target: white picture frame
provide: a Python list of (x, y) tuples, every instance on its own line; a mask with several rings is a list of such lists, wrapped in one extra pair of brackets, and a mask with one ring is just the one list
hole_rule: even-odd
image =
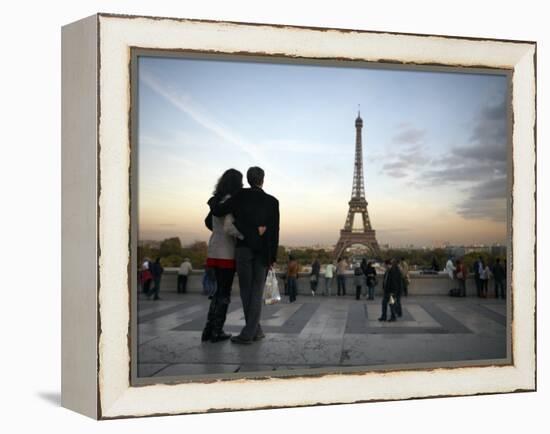
[[(536, 303), (535, 261), (536, 235), (536, 73), (536, 43), (528, 41), (513, 41), (283, 26), (98, 14), (63, 27), (62, 36), (62, 220), (62, 405), (93, 418), (102, 419), (310, 405), (529, 391), (536, 390), (536, 356), (535, 325)], [(320, 60), (354, 60), (366, 62), (465, 68), (498, 68), (512, 71), (512, 150), (511, 217), (512, 221), (510, 274), (513, 302), (511, 308), (512, 363), (506, 365), (453, 367), (321, 374), (286, 378), (243, 378), (164, 384), (132, 385), (130, 369), (132, 360), (130, 268), (131, 188), (130, 64), (132, 48), (246, 55), (276, 56)]]

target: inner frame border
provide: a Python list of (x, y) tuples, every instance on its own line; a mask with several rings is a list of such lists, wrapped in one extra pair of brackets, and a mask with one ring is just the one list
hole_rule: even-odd
[[(171, 49), (150, 48), (131, 46), (129, 67), (130, 87), (129, 127), (130, 159), (129, 181), (130, 199), (130, 231), (129, 235), (130, 263), (129, 295), (130, 299), (130, 321), (128, 333), (128, 343), (130, 354), (129, 382), (131, 387), (136, 387), (157, 384), (165, 384), (169, 385), (242, 379), (259, 380), (271, 378), (288, 378), (321, 377), (325, 375), (344, 374), (360, 374), (370, 372), (385, 372), (431, 370), (441, 368), (485, 367), (513, 365), (513, 284), (512, 279), (513, 257), (513, 190), (514, 174), (513, 151), (513, 109), (512, 105), (513, 83), (513, 69), (490, 67), (456, 66), (428, 63), (414, 63), (358, 60), (349, 58), (329, 59), (296, 56), (272, 55), (264, 53), (246, 52), (235, 53), (209, 50)], [(499, 359), (483, 359), (468, 361), (432, 362), (343, 367), (337, 370), (328, 368), (314, 368), (274, 371), (196, 375), (186, 375), (155, 377), (138, 377), (138, 314), (137, 309), (139, 293), (137, 277), (137, 255), (139, 222), (138, 185), (138, 149), (139, 107), (138, 82), (139, 70), (138, 65), (140, 57), (147, 57), (258, 63), (296, 65), (305, 65), (315, 67), (330, 67), (451, 73), (497, 75), (506, 77), (508, 83), (507, 100), (507, 191), (506, 253), (507, 259), (506, 304), (506, 357)]]

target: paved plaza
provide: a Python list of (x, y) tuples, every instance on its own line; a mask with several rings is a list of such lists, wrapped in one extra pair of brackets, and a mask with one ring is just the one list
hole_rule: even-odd
[[(497, 359), (506, 358), (506, 304), (504, 300), (434, 296), (411, 296), (403, 298), (403, 317), (395, 322), (379, 322), (381, 299), (356, 301), (352, 296), (341, 297), (301, 296), (294, 304), (284, 300), (279, 304), (263, 307), (261, 324), (267, 338), (250, 345), (237, 345), (227, 341), (217, 343), (201, 342), (200, 337), (205, 321), (209, 300), (200, 294), (177, 294), (171, 293), (156, 301), (140, 299), (138, 303), (138, 377), (217, 374), (333, 367), (373, 366), (377, 365)], [(245, 323), (238, 295), (233, 297), (228, 313), (225, 330), (236, 335)]]

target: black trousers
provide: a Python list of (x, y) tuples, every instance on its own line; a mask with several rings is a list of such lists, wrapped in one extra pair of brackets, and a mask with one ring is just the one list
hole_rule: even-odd
[(289, 297), (289, 301), (292, 302), (296, 301), (297, 295), (297, 278), (295, 277), (287, 277), (288, 293)]
[(401, 293), (396, 293), (395, 296), (395, 301), (396, 301), (394, 306), (395, 310), (395, 314), (399, 317), (403, 316), (402, 315), (401, 295)]
[(495, 297), (497, 298), (500, 296), (503, 300), (506, 296), (505, 291), (505, 281), (496, 279), (495, 278), (494, 283)]
[(152, 279), (149, 279), (142, 282), (142, 293), (147, 294), (149, 293), (151, 285)]
[(262, 333), (260, 322), (263, 294), (268, 268), (259, 255), (256, 255), (249, 247), (237, 247), (235, 251), (235, 257), (237, 265), (237, 271), (239, 278), (240, 295), (242, 303), (246, 326), (241, 330), (240, 335), (243, 339), (249, 340), (254, 338), (257, 334)]
[(346, 279), (345, 275), (337, 275), (337, 295), (346, 295)]
[(485, 298), (487, 297), (488, 287), (488, 279), (480, 279), (481, 283), (481, 296)]
[(219, 334), (223, 331), (223, 327), (225, 323), (227, 311), (231, 300), (230, 298), (232, 285), (235, 273), (235, 269), (218, 268), (214, 268), (217, 288), (213, 296), (212, 295), (207, 317), (207, 321), (203, 333), (204, 338), (209, 339), (210, 336)]
[(147, 295), (149, 296), (154, 295), (154, 296), (156, 300), (159, 296), (160, 288), (161, 277), (154, 277), (153, 280), (153, 287), (148, 291)]
[(310, 279), (310, 286), (312, 291), (315, 292), (316, 292), (318, 285), (318, 280), (312, 281)]
[[(387, 316), (387, 308), (389, 303), (391, 293), (385, 292), (382, 301), (382, 313), (381, 318), (386, 320)], [(397, 312), (396, 308), (397, 302), (392, 305), (389, 305), (390, 306), (390, 310), (391, 318), (394, 319), (396, 318)], [(396, 298), (395, 294), (393, 298)]]
[[(227, 300), (227, 304), (230, 304), (230, 299), (232, 287), (233, 282), (235, 274), (235, 269), (219, 268), (214, 268), (216, 280), (217, 288), (214, 297), (219, 299), (223, 299)], [(181, 277), (187, 277), (186, 275)]]
[(482, 287), (482, 283), (479, 274), (476, 274), (475, 276), (475, 280), (477, 297), (481, 297)]
[(185, 293), (186, 291), (188, 276), (186, 275), (178, 275), (177, 284), (177, 292), (180, 293)]
[(461, 297), (465, 297), (466, 295), (466, 282), (465, 278), (461, 279), (456, 279), (458, 280), (459, 288), (459, 294)]

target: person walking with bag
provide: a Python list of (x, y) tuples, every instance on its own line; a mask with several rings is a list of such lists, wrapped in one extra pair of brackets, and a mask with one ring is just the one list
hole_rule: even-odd
[(382, 302), (382, 314), (378, 321), (387, 321), (387, 308), (389, 303), (391, 316), (389, 321), (395, 321), (398, 313), (396, 310), (397, 306), (396, 300), (398, 296), (402, 291), (403, 281), (401, 273), (395, 259), (386, 261), (386, 270), (383, 279), (383, 286), (384, 296)]
[[(276, 198), (266, 193), (263, 188), (265, 174), (262, 168), (252, 167), (247, 170), (247, 178), (250, 188), (243, 188), (230, 198), (222, 203), (211, 201), (209, 203), (213, 215), (220, 217), (231, 213), (234, 217), (234, 224), (238, 231), (243, 235), (243, 239), (237, 239), (235, 251), (235, 259), (239, 280), (240, 294), (245, 320), (245, 325), (239, 335), (231, 337), (231, 342), (238, 344), (250, 344), (265, 337), (260, 324), (263, 294), (268, 269), (272, 268), (276, 260), (279, 241), (279, 203)], [(265, 228), (264, 232), (259, 230)]]

